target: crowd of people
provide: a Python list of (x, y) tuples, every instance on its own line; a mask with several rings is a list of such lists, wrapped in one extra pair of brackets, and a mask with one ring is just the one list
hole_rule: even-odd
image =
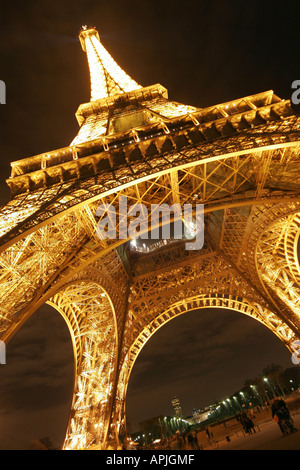
[(251, 434), (256, 432), (254, 422), (253, 420), (255, 416), (251, 409), (250, 413), (250, 417), (247, 412), (243, 412), (236, 416), (237, 420), (240, 422), (245, 433), (250, 434)]
[[(150, 449), (181, 450), (202, 450), (208, 444), (214, 443), (213, 427), (209, 426), (204, 427), (206, 428), (200, 427), (182, 432), (177, 431), (174, 435), (167, 438), (161, 439), (142, 448)], [(268, 403), (267, 408), (270, 409), (271, 415), (275, 422), (277, 422), (282, 433), (284, 435), (297, 431), (297, 430), (294, 426), (292, 418), (288, 408), (285, 402), (282, 398), (276, 398), (270, 403)], [(237, 421), (240, 423), (245, 435), (249, 435), (257, 432), (258, 428), (255, 425), (255, 412), (252, 407), (248, 410), (242, 411), (235, 416)], [(204, 431), (206, 438), (204, 442), (203, 436), (199, 439), (199, 433)], [(216, 423), (218, 424), (223, 424), (226, 429), (226, 421)], [(260, 407), (257, 407), (256, 412), (260, 412), (261, 411)], [(227, 440), (230, 440), (229, 436), (226, 436)]]
[(195, 430), (181, 432), (177, 431), (174, 435), (167, 438), (163, 439), (156, 443), (155, 442), (151, 444), (146, 447), (148, 449), (154, 449), (177, 450), (202, 450), (203, 446), (199, 445), (198, 439), (198, 435), (199, 429)]
[(271, 410), (273, 419), (277, 422), (281, 431), (283, 435), (287, 435), (297, 431), (297, 430), (294, 426), (293, 420), (290, 413), (285, 401), (282, 398), (278, 397), (273, 400), (271, 407)]

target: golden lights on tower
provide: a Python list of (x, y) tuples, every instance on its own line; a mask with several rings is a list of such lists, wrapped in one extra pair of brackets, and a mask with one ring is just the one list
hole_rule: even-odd
[(102, 99), (115, 94), (129, 92), (142, 87), (122, 70), (103, 46), (100, 41), (99, 35), (96, 29), (84, 26), (79, 36), (82, 48), (86, 52), (90, 71), (91, 87), (91, 101)]

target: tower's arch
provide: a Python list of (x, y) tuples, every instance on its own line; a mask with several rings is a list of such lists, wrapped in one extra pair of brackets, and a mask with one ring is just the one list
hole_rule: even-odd
[(210, 308), (234, 310), (250, 317), (261, 323), (276, 335), (291, 352), (292, 350), (291, 343), (294, 339), (294, 334), (292, 330), (270, 311), (260, 305), (253, 302), (249, 302), (246, 298), (237, 297), (232, 295), (220, 294), (199, 294), (192, 297), (183, 299), (171, 305), (159, 315), (142, 330), (135, 340), (130, 349), (130, 373), (142, 348), (159, 329), (167, 323), (181, 315), (185, 314), (191, 311)]
[(255, 254), (254, 258), (255, 262), (256, 270), (260, 282), (270, 300), (276, 303), (276, 299), (281, 306), (282, 310), (289, 311), (289, 317), (291, 322), (298, 326), (300, 317), (300, 268), (297, 254), (300, 231), (300, 212), (293, 212), (280, 217), (272, 221), (264, 231), (257, 237)]
[[(129, 383), (130, 377), (136, 361), (144, 346), (155, 334), (159, 329), (180, 316), (190, 312), (196, 312), (206, 309), (223, 309), (237, 312), (247, 316), (259, 322), (271, 331), (287, 348), (292, 353), (293, 351), (292, 344), (295, 338), (293, 331), (282, 321), (268, 309), (253, 301), (250, 301), (243, 297), (227, 294), (219, 294), (199, 294), (189, 297), (181, 299), (174, 303), (172, 303), (167, 307), (142, 329), (133, 342), (129, 350), (123, 366), (123, 374), (126, 375), (126, 385), (125, 396)], [(124, 403), (124, 415), (125, 413), (125, 401)]]

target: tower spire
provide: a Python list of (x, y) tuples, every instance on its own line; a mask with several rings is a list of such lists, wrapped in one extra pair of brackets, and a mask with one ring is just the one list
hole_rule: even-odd
[(125, 93), (141, 88), (141, 86), (122, 70), (110, 55), (100, 42), (100, 38), (98, 32), (95, 28), (87, 28), (87, 26), (83, 26), (79, 36), (82, 48), (86, 52), (90, 71), (91, 89), (91, 101), (105, 98), (116, 94)]

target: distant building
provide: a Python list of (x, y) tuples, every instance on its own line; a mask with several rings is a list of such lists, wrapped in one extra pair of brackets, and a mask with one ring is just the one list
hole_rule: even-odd
[(207, 420), (209, 416), (210, 412), (211, 411), (203, 411), (194, 409), (193, 412), (192, 416), (185, 419), (192, 425), (197, 424), (198, 424)]
[(176, 417), (181, 418), (183, 417), (182, 412), (182, 410), (180, 402), (177, 396), (172, 399), (172, 405), (174, 410), (175, 416)]

